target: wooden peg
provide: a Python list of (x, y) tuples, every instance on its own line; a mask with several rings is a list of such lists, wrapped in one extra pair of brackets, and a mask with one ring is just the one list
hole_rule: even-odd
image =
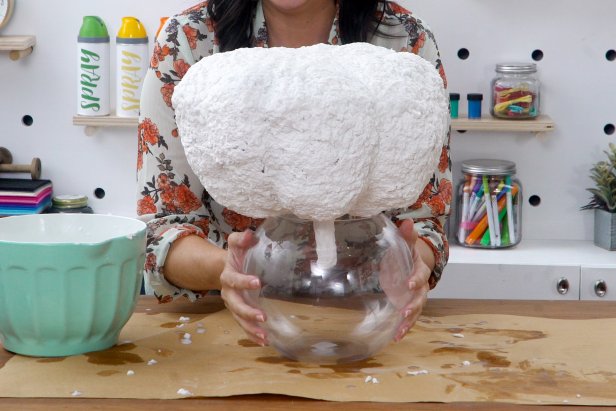
[(93, 136), (97, 133), (98, 129), (98, 127), (89, 125), (84, 128), (84, 134), (89, 137)]
[(33, 51), (33, 47), (30, 47), (23, 50), (13, 50), (9, 52), (9, 57), (12, 61), (16, 61), (26, 57), (32, 53)]

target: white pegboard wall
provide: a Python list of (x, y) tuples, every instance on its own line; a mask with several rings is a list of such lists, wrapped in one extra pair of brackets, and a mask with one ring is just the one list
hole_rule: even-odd
[[(606, 51), (616, 49), (616, 27), (612, 22), (616, 7), (614, 0), (594, 0), (583, 4), (576, 0), (519, 0), (515, 2), (476, 0), (401, 0), (402, 4), (427, 22), (435, 33), (449, 81), (449, 91), (462, 93), (461, 112), (466, 112), (466, 92), (484, 93), (484, 115), (488, 115), (489, 84), (495, 63), (506, 61), (530, 61), (533, 50), (542, 50), (544, 58), (537, 62), (542, 83), (542, 110), (556, 121), (556, 131), (542, 135), (519, 133), (452, 132), (452, 156), (456, 182), (461, 161), (479, 157), (503, 158), (516, 162), (526, 198), (535, 194), (541, 198), (540, 206), (532, 207), (526, 201), (523, 210), (523, 237), (537, 239), (592, 239), (592, 213), (578, 210), (589, 199), (585, 189), (591, 182), (587, 175), (591, 164), (604, 156), (602, 152), (615, 137), (604, 132), (605, 125), (615, 123), (616, 62), (606, 59)], [(56, 193), (86, 193), (97, 212), (135, 216), (135, 191), (136, 131), (131, 129), (103, 128), (93, 137), (85, 137), (83, 128), (71, 125), (76, 103), (75, 68), (76, 39), (83, 15), (99, 15), (104, 19), (114, 38), (123, 16), (134, 15), (144, 22), (150, 36), (155, 33), (160, 17), (175, 13), (195, 3), (190, 1), (149, 0), (146, 4), (133, 0), (65, 1), (61, 4), (31, 0), (18, 0), (13, 19), (0, 35), (34, 34), (38, 39), (33, 55), (17, 62), (10, 61), (7, 54), (0, 54), (0, 72), (2, 76), (0, 91), (0, 145), (11, 149), (15, 163), (29, 163), (33, 157), (41, 157), (44, 177), (53, 180)], [(464, 47), (470, 52), (467, 60), (460, 59), (457, 52)], [(95, 198), (93, 191), (101, 187), (107, 195), (102, 199)], [(28, 127), (21, 123), (24, 115), (32, 116), (33, 124)]]
[[(536, 239), (579, 239), (588, 240), (592, 238), (592, 213), (578, 210), (589, 199), (585, 188), (592, 184), (587, 173), (592, 163), (603, 157), (602, 152), (615, 137), (604, 132), (605, 125), (616, 123), (613, 107), (616, 82), (616, 62), (607, 60), (606, 53), (616, 48), (616, 27), (609, 21), (616, 9), (616, 2), (603, 0), (581, 3), (570, 0), (521, 0), (513, 3), (498, 1), (470, 0), (442, 0), (413, 2), (415, 13), (427, 20), (437, 37), (449, 81), (449, 90), (464, 95), (470, 92), (484, 93), (484, 116), (488, 108), (485, 100), (489, 95), (489, 82), (494, 75), (494, 65), (499, 62), (516, 61), (532, 61), (532, 51), (541, 50), (544, 58), (537, 62), (542, 85), (542, 110), (556, 122), (556, 131), (540, 135), (517, 133), (452, 133), (452, 156), (456, 181), (460, 176), (460, 163), (467, 159), (484, 157), (508, 159), (516, 162), (526, 199), (535, 194), (541, 199), (540, 205), (532, 208), (526, 200), (523, 210), (523, 238)], [(469, 59), (461, 60), (457, 54), (461, 48), (469, 49)], [(460, 102), (461, 110), (467, 111), (464, 97)]]

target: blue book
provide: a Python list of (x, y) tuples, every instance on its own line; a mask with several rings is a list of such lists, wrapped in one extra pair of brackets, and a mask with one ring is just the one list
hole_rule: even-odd
[(49, 197), (42, 203), (34, 206), (30, 205), (10, 206), (0, 206), (0, 216), (24, 215), (33, 214), (37, 214), (41, 213), (51, 205), (51, 198)]

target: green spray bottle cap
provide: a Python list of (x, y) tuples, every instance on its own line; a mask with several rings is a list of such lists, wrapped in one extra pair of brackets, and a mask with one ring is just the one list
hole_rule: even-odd
[(82, 25), (79, 33), (78, 42), (95, 43), (104, 43), (109, 42), (109, 36), (107, 28), (104, 22), (100, 17), (96, 16), (84, 16)]

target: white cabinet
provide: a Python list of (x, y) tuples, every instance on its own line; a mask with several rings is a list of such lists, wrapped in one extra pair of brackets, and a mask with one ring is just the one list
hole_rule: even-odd
[(452, 263), (447, 266), (446, 271), (437, 287), (429, 293), (430, 298), (504, 299), (531, 300), (578, 300), (580, 295), (580, 266), (525, 265), (503, 264), (468, 264)]
[(581, 270), (580, 297), (583, 300), (597, 300), (616, 301), (616, 267), (600, 266), (591, 267), (582, 265)]
[(605, 300), (616, 301), (616, 252), (611, 252), (600, 248), (587, 241), (549, 240), (524, 240), (516, 248), (495, 250), (473, 249), (451, 244), (449, 262), (437, 287), (429, 293), (429, 298), (449, 298), (527, 300)]

